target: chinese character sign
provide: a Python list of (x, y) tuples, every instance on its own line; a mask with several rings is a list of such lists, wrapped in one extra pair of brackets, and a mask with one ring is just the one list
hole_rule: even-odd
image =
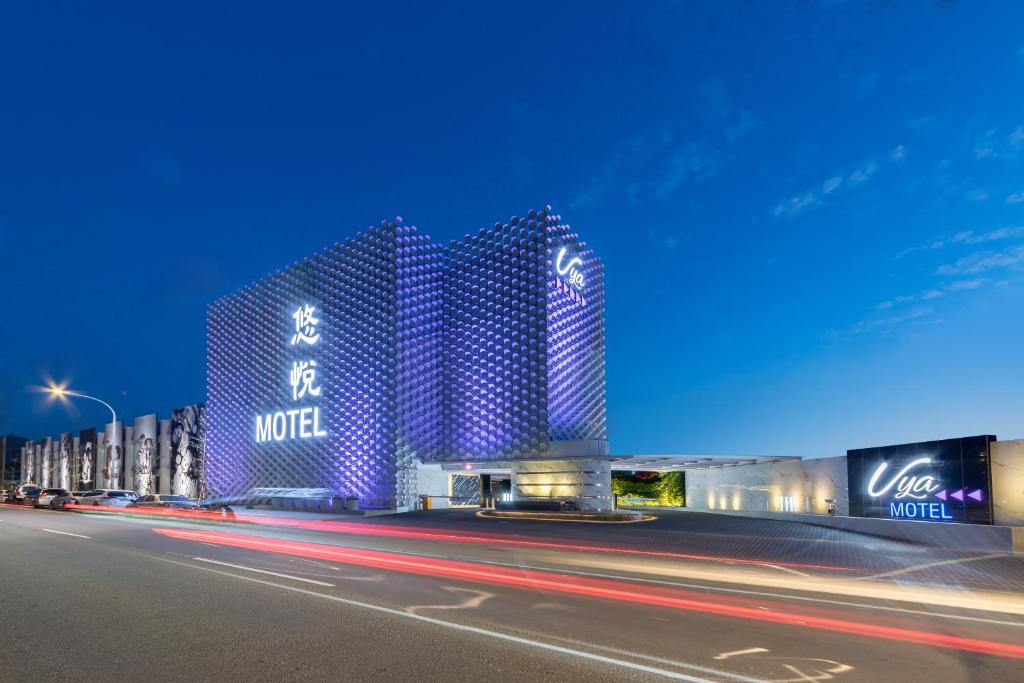
[(315, 311), (315, 307), (308, 305), (302, 305), (292, 315), (295, 322), (295, 332), (291, 342), (293, 346), (302, 343), (312, 345), (316, 343), (319, 338), (319, 333), (315, 327), (320, 321), (314, 315)]
[(294, 361), (292, 367), (290, 378), (292, 388), (293, 402), (307, 395), (318, 397), (320, 394), (320, 386), (314, 386), (316, 379), (316, 361), (311, 360), (307, 361)]
[[(320, 426), (320, 407), (307, 405), (263, 414), (256, 417), (256, 443), (278, 442), (293, 439), (303, 439), (327, 436), (327, 431)], [(319, 398), (322, 393), (317, 374), (318, 367), (315, 359), (304, 356), (291, 361), (287, 369), (287, 377), (293, 403)], [(291, 315), (293, 322), (293, 333), (290, 340), (291, 347), (315, 346), (320, 339), (319, 322), (315, 305), (301, 304)]]

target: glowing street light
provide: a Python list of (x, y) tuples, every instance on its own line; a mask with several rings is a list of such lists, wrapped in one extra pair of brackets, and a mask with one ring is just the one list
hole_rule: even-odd
[(112, 425), (116, 425), (117, 421), (116, 411), (110, 404), (96, 397), (78, 392), (68, 390), (61, 386), (51, 384), (46, 391), (56, 398), (61, 399), (68, 397), (83, 398), (97, 402), (109, 409), (112, 415)]

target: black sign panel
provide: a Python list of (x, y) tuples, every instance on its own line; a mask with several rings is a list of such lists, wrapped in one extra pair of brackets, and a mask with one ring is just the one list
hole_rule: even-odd
[(847, 454), (850, 509), (850, 516), (986, 524), (992, 524), (990, 460), (990, 443), (996, 440), (994, 436), (976, 436), (963, 438), (851, 450)]

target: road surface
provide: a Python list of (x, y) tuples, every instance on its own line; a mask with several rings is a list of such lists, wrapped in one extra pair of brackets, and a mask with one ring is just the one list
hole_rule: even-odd
[(657, 522), (617, 525), (482, 519), (467, 511), (437, 511), (368, 519), (238, 510), (234, 520), (84, 512), (65, 513), (1, 506), (0, 511), (0, 680), (83, 680), (114, 675), (143, 680), (446, 680), (923, 681), (1024, 681), (1024, 558), (926, 547), (794, 523), (689, 513), (660, 513)]

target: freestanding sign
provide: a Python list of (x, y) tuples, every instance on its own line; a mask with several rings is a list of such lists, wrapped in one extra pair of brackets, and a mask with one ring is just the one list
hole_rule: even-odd
[(993, 524), (990, 494), (990, 444), (997, 439), (993, 435), (962, 438), (851, 450), (847, 454), (847, 461), (851, 516), (985, 524)]

